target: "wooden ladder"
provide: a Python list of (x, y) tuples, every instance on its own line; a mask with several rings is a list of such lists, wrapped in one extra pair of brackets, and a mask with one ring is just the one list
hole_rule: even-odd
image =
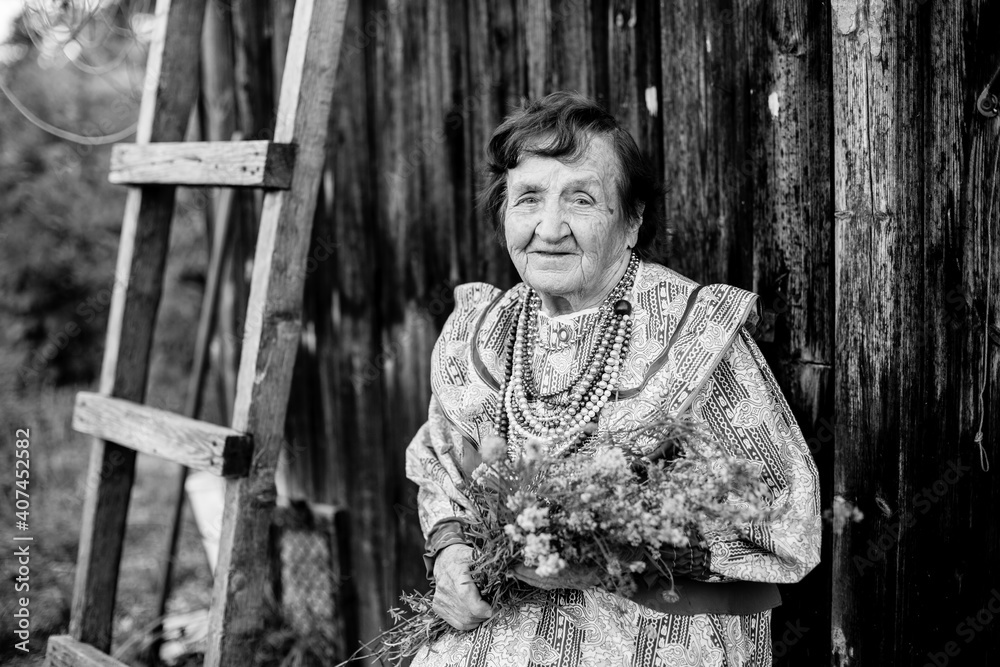
[[(296, 0), (273, 141), (181, 142), (197, 94), (199, 53), (206, 0), (158, 0), (156, 31), (150, 48), (135, 144), (114, 146), (109, 180), (129, 184), (99, 392), (78, 394), (73, 420), (74, 429), (95, 437), (89, 467), (69, 634), (50, 637), (45, 661), (51, 665), (122, 665), (108, 655), (127, 511), (134, 478), (135, 452), (143, 452), (228, 478), (224, 514), (213, 592), (206, 666), (244, 666), (252, 664), (257, 639), (263, 634), (265, 587), (269, 581), (268, 536), (276, 496), (274, 475), (281, 445), (295, 355), (299, 344), (305, 268), (319, 184), (325, 157), (328, 122), (348, 0)], [(143, 405), (155, 318), (160, 298), (177, 185), (266, 188), (255, 255), (231, 429)]]

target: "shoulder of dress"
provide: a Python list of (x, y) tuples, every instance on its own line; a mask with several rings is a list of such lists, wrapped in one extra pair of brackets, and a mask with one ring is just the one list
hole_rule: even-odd
[(502, 290), (488, 283), (482, 282), (471, 282), (457, 285), (453, 291), (454, 305), (453, 314), (460, 316), (473, 314), (489, 304), (502, 294)]
[(439, 342), (463, 341), (469, 343), (483, 322), (484, 318), (492, 319), (513, 311), (512, 306), (516, 304), (520, 297), (522, 285), (518, 285), (506, 291), (484, 282), (473, 282), (459, 285), (454, 288), (454, 307), (439, 338)]
[(448, 420), (474, 442), (479, 442), (484, 434), (492, 433), (499, 406), (498, 393), (498, 378), (503, 376), (503, 351), (518, 311), (517, 305), (525, 289), (522, 284), (505, 291), (485, 283), (468, 283), (455, 288), (455, 307), (434, 347), (431, 362), (431, 388)]
[(643, 262), (639, 271), (632, 291), (640, 303), (656, 310), (669, 309), (671, 303), (686, 301), (691, 294), (699, 287), (698, 283), (667, 267), (650, 262)]
[(680, 300), (688, 301), (688, 309), (700, 301), (708, 305), (721, 303), (731, 304), (729, 308), (716, 309), (712, 308), (707, 309), (706, 314), (710, 319), (721, 318), (732, 326), (734, 315), (739, 321), (738, 325), (745, 325), (752, 330), (761, 317), (757, 305), (758, 296), (754, 293), (728, 284), (716, 283), (703, 285), (665, 266), (650, 262), (644, 262), (635, 290), (647, 296), (657, 295), (663, 303)]
[(690, 291), (697, 287), (698, 283), (674, 270), (658, 263), (643, 261), (636, 283), (636, 289), (642, 291), (653, 289), (658, 286), (669, 285), (684, 291)]
[(752, 332), (761, 320), (761, 314), (758, 294), (754, 292), (726, 284), (717, 283), (707, 285), (702, 288), (703, 298), (707, 298), (710, 304), (725, 303), (725, 307), (710, 310), (712, 319), (728, 324), (727, 328), (739, 329), (742, 325)]

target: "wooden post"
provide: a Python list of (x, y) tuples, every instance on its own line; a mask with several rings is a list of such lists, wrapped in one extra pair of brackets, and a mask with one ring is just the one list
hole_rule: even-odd
[[(236, 107), (232, 25), (229, 0), (208, 0), (202, 43), (201, 74), (202, 124), (206, 140), (218, 141), (235, 138), (236, 126)], [(217, 375), (216, 384), (222, 423), (230, 423), (239, 353), (235, 340), (236, 303), (243, 305), (238, 296), (240, 292), (235, 280), (234, 264), (243, 272), (242, 253), (234, 260), (241, 223), (238, 206), (233, 202), (231, 215), (231, 236), (226, 242), (229, 249), (225, 254), (224, 275), (231, 278), (221, 283), (215, 328), (215, 336), (210, 346), (213, 355), (209, 370)], [(220, 197), (253, 197), (249, 192), (223, 194), (222, 189), (215, 192), (215, 210), (221, 206)], [(214, 219), (213, 223), (216, 227), (220, 220)]]
[(265, 196), (256, 252), (232, 426), (255, 437), (254, 463), (248, 478), (228, 483), (218, 564), (216, 569), (206, 666), (244, 666), (251, 663), (263, 626), (263, 605), (269, 570), (267, 559), (271, 515), (276, 497), (274, 475), (282, 442), (293, 364), (300, 338), (303, 285), (311, 230), (325, 153), (334, 78), (337, 68), (348, 1), (298, 0), (284, 73), (274, 141), (299, 145), (291, 190), (270, 192)]
[[(173, 186), (129, 188), (118, 258), (100, 386), (102, 394), (139, 402), (144, 398), (155, 315), (159, 304), (175, 190)], [(134, 474), (135, 451), (98, 439), (93, 445), (87, 483), (90, 490), (84, 507), (70, 627), (72, 637), (106, 652), (110, 649), (112, 622), (125, 523)], [(146, 81), (159, 83), (144, 87), (135, 143), (182, 140), (197, 93), (197, 57), (205, 0), (157, 0), (156, 27), (147, 62)]]
[(985, 473), (975, 438), (980, 418), (984, 419), (984, 452), (996, 463), (1000, 403), (997, 399), (1000, 356), (988, 337), (1000, 311), (1000, 224), (996, 164), (1000, 120), (979, 114), (975, 101), (1000, 64), (994, 33), (1000, 13), (997, 1), (952, 3), (885, 3), (862, 10), (852, 3), (834, 3), (831, 19), (833, 34), (834, 189), (836, 220), (836, 408), (838, 425), (834, 491), (859, 502), (867, 518), (834, 539), (833, 658), (839, 665), (953, 664), (984, 666), (996, 663), (997, 634), (991, 629), (968, 636), (960, 626), (987, 606), (1000, 583), (995, 511), (1000, 488), (996, 472)]
[(607, 108), (634, 137), (640, 149), (658, 174), (662, 172), (662, 130), (661, 101), (662, 76), (659, 11), (659, 3), (636, 0), (617, 0), (609, 4), (609, 14), (606, 24), (609, 48)]
[(661, 0), (662, 98), (664, 180), (666, 187), (667, 263), (675, 270), (702, 283), (725, 282), (746, 288), (752, 284), (753, 225), (752, 180), (742, 171), (750, 143), (749, 82), (744, 74), (757, 63), (749, 64), (744, 31), (761, 31), (747, 22), (754, 6), (691, 3), (677, 0)]
[[(746, 37), (745, 51), (750, 65), (745, 101), (733, 100), (734, 104), (748, 104), (749, 141), (737, 166), (739, 175), (749, 179), (750, 218), (737, 223), (752, 226), (753, 290), (760, 295), (764, 314), (758, 342), (777, 378), (803, 432), (819, 470), (823, 505), (830, 506), (833, 462), (833, 231), (830, 142), (833, 130), (830, 112), (830, 28), (828, 8), (821, 3), (801, 3), (794, 0), (772, 0), (755, 6), (737, 31)], [(830, 589), (830, 539), (826, 534), (820, 565), (800, 583), (780, 588), (784, 603), (773, 611), (774, 665), (824, 664), (830, 652), (828, 629), (830, 608), (818, 601), (827, 599)], [(788, 626), (811, 630), (789, 635)]]

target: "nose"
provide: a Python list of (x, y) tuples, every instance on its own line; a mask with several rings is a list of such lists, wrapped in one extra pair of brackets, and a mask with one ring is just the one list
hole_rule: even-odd
[(551, 198), (545, 205), (540, 214), (540, 218), (535, 228), (535, 234), (539, 239), (547, 244), (556, 244), (570, 234), (570, 230), (562, 204), (557, 198)]

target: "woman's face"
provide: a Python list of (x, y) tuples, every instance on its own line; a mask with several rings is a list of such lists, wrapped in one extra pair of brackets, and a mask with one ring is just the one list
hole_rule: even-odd
[(572, 312), (597, 305), (614, 286), (624, 270), (638, 234), (638, 221), (623, 221), (616, 188), (617, 160), (609, 143), (602, 137), (593, 137), (583, 155), (571, 164), (553, 158), (528, 156), (507, 173), (507, 197), (504, 226), (507, 249), (522, 280), (539, 293), (546, 311), (552, 314)]

